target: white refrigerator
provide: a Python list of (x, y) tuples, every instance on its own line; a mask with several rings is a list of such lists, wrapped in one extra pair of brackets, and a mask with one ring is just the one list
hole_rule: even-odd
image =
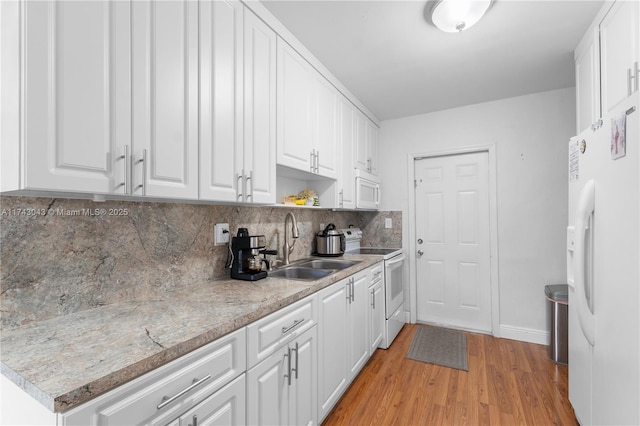
[(636, 92), (616, 107), (595, 130), (589, 129), (569, 141), (569, 212), (567, 236), (567, 277), (569, 285), (569, 399), (581, 425), (607, 425), (640, 424), (640, 157), (640, 95)]

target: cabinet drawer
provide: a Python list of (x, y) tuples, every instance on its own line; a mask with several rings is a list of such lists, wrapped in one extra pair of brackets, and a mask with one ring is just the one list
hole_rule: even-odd
[(192, 352), (109, 392), (75, 409), (63, 414), (63, 425), (77, 425), (134, 424), (138, 425), (155, 424), (168, 421), (175, 418), (243, 373), (246, 368), (246, 332), (243, 328)]
[(247, 369), (251, 368), (259, 362), (265, 359), (281, 346), (287, 343), (317, 323), (317, 295), (314, 294), (267, 316), (247, 326)]
[(383, 279), (384, 268), (383, 267), (383, 262), (379, 262), (371, 267), (370, 270), (372, 275), (371, 276), (371, 282), (374, 283)]

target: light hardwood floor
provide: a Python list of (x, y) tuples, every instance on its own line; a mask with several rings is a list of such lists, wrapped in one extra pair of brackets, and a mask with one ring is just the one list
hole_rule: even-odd
[(325, 421), (324, 425), (549, 425), (577, 425), (568, 397), (568, 367), (555, 364), (548, 359), (546, 346), (527, 343), (467, 332), (468, 372), (429, 364), (405, 358), (417, 326), (407, 323), (389, 350), (377, 350)]

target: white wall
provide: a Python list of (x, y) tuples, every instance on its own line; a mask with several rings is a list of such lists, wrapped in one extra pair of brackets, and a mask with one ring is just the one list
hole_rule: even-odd
[[(479, 104), (417, 116), (381, 122), (380, 164), (383, 195), (381, 210), (401, 210), (409, 223), (409, 198), (414, 189), (408, 185), (407, 161), (410, 154), (438, 152), (465, 147), (494, 145), (496, 154), (497, 183), (498, 267), (500, 315), (500, 329), (493, 332), (498, 336), (546, 344), (548, 336), (544, 292), (544, 285), (566, 282), (565, 236), (567, 221), (567, 144), (575, 129), (575, 88), (568, 88)], [(410, 236), (405, 225), (403, 239), (407, 252)], [(416, 255), (409, 253), (413, 260)]]

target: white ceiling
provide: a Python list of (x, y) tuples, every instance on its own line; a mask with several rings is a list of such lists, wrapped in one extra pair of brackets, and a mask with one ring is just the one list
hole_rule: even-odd
[(342, 0), (263, 0), (263, 4), (364, 104), (381, 120), (403, 117), (525, 94), (574, 86), (573, 50), (602, 5), (603, 1), (551, 1), (497, 0), (477, 25), (461, 33), (443, 33), (424, 18), (432, 3), (427, 1), (379, 0), (346, 1)]

